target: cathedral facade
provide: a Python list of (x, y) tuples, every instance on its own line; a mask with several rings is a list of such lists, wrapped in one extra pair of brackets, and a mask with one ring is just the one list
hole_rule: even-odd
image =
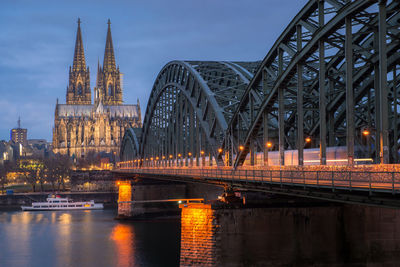
[(69, 78), (66, 95), (66, 104), (60, 104), (57, 99), (53, 132), (53, 152), (56, 153), (66, 154), (72, 157), (83, 158), (90, 152), (98, 153), (103, 152), (112, 153), (118, 155), (119, 147), (126, 129), (132, 127), (137, 128), (142, 127), (140, 106), (139, 102), (135, 105), (129, 105), (123, 104), (122, 74), (116, 64), (112, 39), (110, 21), (108, 21), (108, 27), (103, 65), (98, 64), (96, 85), (94, 88), (94, 99), (93, 104), (90, 83), (90, 74), (89, 69), (86, 65), (79, 18), (78, 23), (73, 63), (69, 70)]

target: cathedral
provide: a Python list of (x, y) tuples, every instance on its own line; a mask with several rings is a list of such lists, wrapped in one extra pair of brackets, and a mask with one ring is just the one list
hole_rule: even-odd
[(93, 104), (90, 83), (90, 74), (89, 69), (86, 65), (82, 38), (80, 25), (80, 21), (78, 18), (78, 25), (73, 62), (72, 68), (69, 68), (69, 78), (66, 95), (66, 104), (60, 104), (57, 99), (53, 132), (53, 153), (67, 154), (72, 157), (79, 158), (84, 158), (87, 154), (92, 152), (97, 153), (103, 152), (112, 153), (118, 155), (119, 147), (126, 129), (130, 127), (138, 128), (142, 126), (141, 117), (140, 105), (138, 100), (137, 105), (129, 105), (123, 104), (122, 74), (116, 65), (112, 40), (110, 20), (108, 22), (108, 28), (104, 56), (103, 67), (98, 62), (96, 85), (94, 88), (94, 99)]

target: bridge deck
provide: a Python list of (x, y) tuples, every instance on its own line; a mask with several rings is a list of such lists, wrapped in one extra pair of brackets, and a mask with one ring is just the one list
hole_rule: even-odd
[(273, 169), (241, 169), (235, 170), (228, 168), (190, 168), (186, 167), (176, 168), (138, 168), (126, 167), (117, 170), (121, 172), (136, 174), (151, 174), (161, 176), (177, 176), (211, 181), (232, 182), (238, 181), (245, 182), (257, 182), (269, 184), (274, 184), (307, 187), (313, 187), (330, 189), (335, 190), (341, 189), (350, 191), (357, 190), (373, 192), (381, 192), (395, 194), (400, 193), (400, 171), (386, 171), (348, 169), (320, 170), (313, 170)]

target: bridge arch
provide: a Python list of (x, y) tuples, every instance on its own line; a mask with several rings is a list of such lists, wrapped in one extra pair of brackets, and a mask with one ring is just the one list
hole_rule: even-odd
[(256, 68), (258, 63), (246, 62), (188, 61), (172, 61), (162, 68), (155, 82), (148, 102), (143, 125), (140, 152), (141, 158), (146, 163), (152, 164), (156, 161), (170, 161), (181, 164), (189, 164), (189, 159), (192, 164), (194, 159), (199, 166), (201, 158), (210, 162), (212, 158), (218, 166), (223, 164), (223, 159), (218, 151), (226, 131), (229, 120)]
[(132, 161), (139, 156), (139, 139), (135, 132), (136, 131), (132, 128), (128, 128), (125, 132), (125, 133), (122, 140), (120, 150), (120, 160), (125, 162), (130, 161)]
[[(257, 151), (264, 153), (264, 160), (269, 157), (267, 143), (279, 151), (280, 164), (284, 164), (284, 149), (297, 149), (299, 157), (303, 154), (305, 136), (312, 136), (314, 144), (320, 146), (320, 163), (326, 164), (326, 145), (347, 145), (347, 155), (349, 162), (354, 159), (354, 146), (360, 144), (362, 136), (355, 131), (366, 125), (365, 119), (355, 118), (355, 114), (366, 108), (374, 116), (366, 126), (377, 129), (375, 135), (379, 135), (379, 120), (389, 117), (386, 109), (386, 117), (371, 109), (371, 101), (376, 102), (375, 106), (386, 105), (389, 99), (389, 112), (397, 113), (397, 102), (392, 100), (399, 90), (394, 78), (387, 83), (391, 89), (386, 91), (386, 84), (383, 79), (390, 77), (385, 70), (392, 71), (395, 78), (399, 62), (399, 39), (395, 37), (398, 33), (399, 17), (399, 1), (384, 1), (378, 6), (376, 1), (330, 1), (309, 1), (280, 36), (261, 64), (246, 90), (230, 122), (224, 143), (226, 149), (234, 158), (233, 166), (237, 167), (242, 165), (250, 153), (250, 165), (256, 164), (255, 155)], [(377, 28), (387, 29), (387, 35), (379, 35)], [(389, 96), (378, 98), (378, 94), (382, 91)], [(389, 123), (399, 125), (396, 117)], [(396, 138), (390, 142), (397, 145), (398, 132)], [(386, 135), (389, 130), (386, 121)], [(375, 77), (372, 81), (367, 77)], [(368, 90), (370, 95), (366, 101)], [(379, 46), (385, 44), (382, 50)]]

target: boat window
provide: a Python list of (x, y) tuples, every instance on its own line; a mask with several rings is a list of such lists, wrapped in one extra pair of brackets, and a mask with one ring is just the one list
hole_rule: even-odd
[(40, 206), (43, 208), (48, 208), (48, 205), (42, 205), (44, 206)]
[(75, 205), (78, 207), (82, 207), (82, 205)]

